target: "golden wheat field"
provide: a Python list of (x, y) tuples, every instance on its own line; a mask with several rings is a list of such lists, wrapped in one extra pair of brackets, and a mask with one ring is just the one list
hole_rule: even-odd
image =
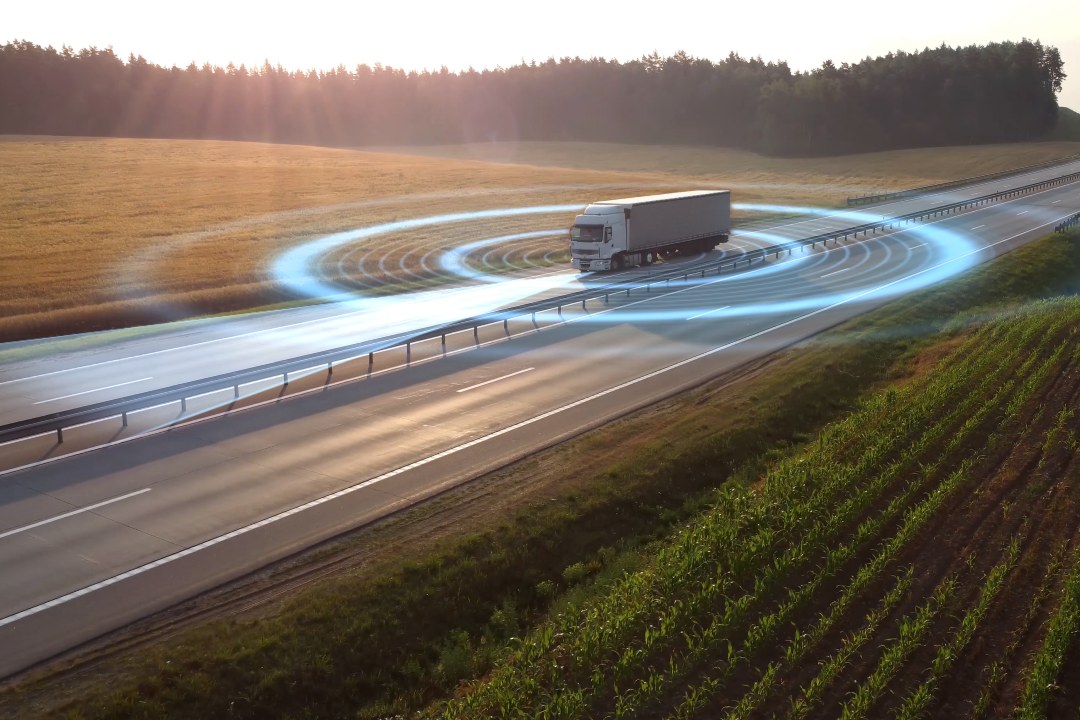
[[(737, 200), (836, 205), (850, 195), (984, 173), (1080, 152), (1080, 142), (894, 152), (814, 160), (780, 160), (724, 149), (557, 143), (360, 150), (215, 141), (25, 137), (0, 137), (0, 340), (127, 326), (156, 320), (247, 309), (291, 300), (268, 276), (268, 263), (284, 248), (320, 235), (401, 219), (496, 208), (554, 204), (583, 205), (600, 197), (706, 186), (731, 187)], [(320, 274), (369, 293), (401, 291), (445, 281), (435, 261), (440, 251), (482, 238), (566, 227), (574, 214), (570, 212), (478, 222), (390, 234), (327, 254)], [(511, 272), (565, 261), (563, 239), (555, 234), (515, 242), (499, 253), (479, 252), (470, 260), (486, 271)]]

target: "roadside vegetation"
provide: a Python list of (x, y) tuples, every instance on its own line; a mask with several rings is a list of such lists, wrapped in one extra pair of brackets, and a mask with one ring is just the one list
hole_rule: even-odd
[[(470, 210), (545, 204), (584, 204), (599, 197), (710, 186), (732, 188), (736, 201), (835, 207), (849, 196), (983, 174), (1079, 153), (1080, 143), (1047, 143), (900, 151), (820, 159), (784, 160), (726, 149), (574, 143), (487, 144), (374, 152), (239, 142), (8, 137), (0, 139), (0, 248), (0, 342), (137, 325), (304, 301), (279, 288), (268, 274), (268, 264), (281, 250), (320, 235), (402, 219)], [(573, 212), (457, 224), (376, 237), (327, 254), (319, 271), (324, 278), (367, 293), (383, 294), (429, 287), (451, 280), (437, 262), (441, 252), (468, 242), (520, 232), (566, 228)], [(527, 272), (565, 261), (565, 238), (554, 235), (512, 243), (493, 255), (484, 247), (466, 258), (474, 268), (487, 272)]]
[[(767, 468), (759, 484), (724, 484), (705, 511), (696, 514), (648, 554), (643, 566), (584, 603), (563, 608), (515, 643), (490, 675), (434, 714), (446, 718), (523, 717), (749, 717), (758, 713), (851, 718), (920, 717), (943, 701), (958, 707), (975, 700), (965, 675), (1004, 656), (985, 646), (968, 654), (971, 636), (982, 631), (984, 641), (1018, 632), (1029, 634), (1039, 651), (1031, 669), (1022, 654), (998, 704), (1019, 701), (1023, 717), (1040, 717), (1055, 690), (1080, 700), (1080, 688), (1056, 688), (1064, 657), (1076, 641), (1079, 569), (1071, 556), (1062, 589), (1043, 609), (1054, 616), (1046, 629), (1022, 627), (1013, 611), (1030, 603), (1033, 588), (1017, 580), (1023, 571), (1039, 573), (1061, 543), (1073, 546), (1080, 495), (1075, 406), (1080, 397), (1080, 298), (1034, 303), (1003, 313), (974, 332), (927, 375), (867, 397), (850, 415), (825, 427), (808, 446)], [(868, 628), (865, 606), (883, 609)], [(851, 633), (860, 634), (857, 653), (847, 641)]]
[(1076, 704), (1077, 561), (1077, 506), (1080, 471), (1075, 410), (1080, 399), (1080, 300), (1050, 298), (1080, 291), (1080, 235), (1055, 235), (938, 287), (891, 304), (755, 367), (582, 437), (381, 524), (327, 545), (255, 579), (256, 593), (205, 598), (187, 622), (167, 614), (138, 628), (143, 637), (102, 645), (8, 687), (0, 697), (0, 714), (15, 717), (384, 717), (418, 711), (433, 717), (761, 716), (930, 717), (956, 713), (999, 718), (1018, 710), (1036, 718), (1061, 703)]

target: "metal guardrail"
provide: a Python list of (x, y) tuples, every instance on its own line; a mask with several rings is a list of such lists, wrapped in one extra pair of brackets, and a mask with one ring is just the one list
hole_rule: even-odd
[(1041, 169), (1074, 161), (1080, 159), (1080, 154), (1073, 156), (1008, 170), (951, 181), (893, 192), (855, 197), (849, 197), (846, 202), (849, 207), (873, 204), (922, 195), (980, 182), (985, 182)]
[[(513, 307), (442, 326), (308, 355), (290, 360), (183, 384), (0, 426), (0, 444), (55, 433), (58, 443), (63, 443), (64, 430), (95, 421), (118, 418), (126, 428), (129, 414), (173, 403), (180, 404), (180, 416), (172, 424), (180, 424), (191, 419), (183, 416), (189, 399), (232, 389), (234, 398), (240, 400), (240, 386), (280, 379), (282, 392), (289, 386), (291, 374), (308, 376), (325, 364), (326, 385), (333, 380), (335, 366), (347, 362), (363, 362), (366, 355), (368, 376), (375, 365), (375, 354), (395, 349), (404, 351), (404, 366), (411, 365), (413, 345), (438, 338), (445, 356), (448, 335), (471, 331), (476, 346), (481, 345), (480, 330), (501, 324), (506, 337), (512, 337), (509, 322), (531, 316), (535, 328), (537, 313), (555, 310), (561, 320), (565, 308), (580, 304), (583, 310), (590, 301), (610, 303), (612, 296), (643, 290), (649, 294), (653, 287), (662, 283), (667, 286), (681, 277), (684, 282), (695, 276), (732, 270), (800, 249), (857, 238), (928, 218), (944, 215), (1080, 180), (1078, 172), (1021, 187), (829, 232), (743, 253), (733, 258), (724, 257), (685, 269), (677, 269), (631, 280)], [(1079, 213), (1057, 227), (1080, 223)]]
[(1063, 232), (1079, 224), (1080, 224), (1080, 213), (1077, 213), (1058, 224), (1055, 228), (1055, 232)]

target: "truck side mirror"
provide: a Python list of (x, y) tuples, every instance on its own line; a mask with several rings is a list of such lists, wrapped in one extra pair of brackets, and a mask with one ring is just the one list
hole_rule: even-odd
[(604, 242), (610, 242), (612, 238), (612, 228), (609, 226), (605, 227), (604, 234)]

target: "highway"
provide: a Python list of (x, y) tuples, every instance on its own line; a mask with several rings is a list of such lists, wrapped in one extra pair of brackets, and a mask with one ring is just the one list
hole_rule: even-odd
[[(1049, 232), (1059, 219), (1080, 209), (1080, 185), (1073, 184), (912, 226), (897, 232), (782, 257), (741, 272), (710, 276), (592, 305), (536, 332), (347, 384), (48, 463), (0, 477), (0, 564), (5, 570), (0, 596), (0, 675), (6, 675), (130, 621), (605, 422), (707, 380), (933, 282), (938, 282)], [(176, 366), (169, 381), (232, 364), (225, 346), (242, 348), (235, 363), (264, 361), (271, 352), (297, 352), (288, 342), (288, 328), (269, 329), (281, 342), (250, 347), (251, 335), (194, 347), (166, 335), (97, 353), (5, 367), (0, 402), (32, 406), (49, 396), (91, 389), (95, 382), (160, 375), (142, 367), (150, 356)], [(855, 224), (848, 220), (818, 218), (736, 238), (734, 246), (746, 248), (819, 232), (826, 223)], [(862, 211), (900, 213), (958, 197), (955, 192)], [(317, 342), (341, 336), (357, 319), (339, 315), (311, 323), (342, 324)], [(991, 183), (994, 190), (1034, 182), (1029, 176)], [(962, 189), (960, 197), (991, 193), (987, 186)], [(1075, 170), (1061, 167), (1037, 173), (1049, 177)], [(294, 313), (289, 323), (313, 319)]]
[[(0, 351), (0, 425), (267, 364), (344, 346), (367, 343), (365, 350), (386, 346), (388, 338), (403, 338), (420, 329), (522, 303), (658, 272), (660, 267), (599, 275), (544, 271), (498, 283), (474, 283), (393, 297), (364, 299), (202, 321), (191, 321), (158, 327), (148, 335), (129, 338), (130, 333), (115, 334), (122, 339), (82, 349), (50, 351), (50, 346), (63, 347), (63, 343), (40, 343), (33, 359), (5, 361)], [(734, 253), (864, 222), (985, 194), (1080, 170), (1080, 161), (942, 193), (741, 231), (721, 251)]]

